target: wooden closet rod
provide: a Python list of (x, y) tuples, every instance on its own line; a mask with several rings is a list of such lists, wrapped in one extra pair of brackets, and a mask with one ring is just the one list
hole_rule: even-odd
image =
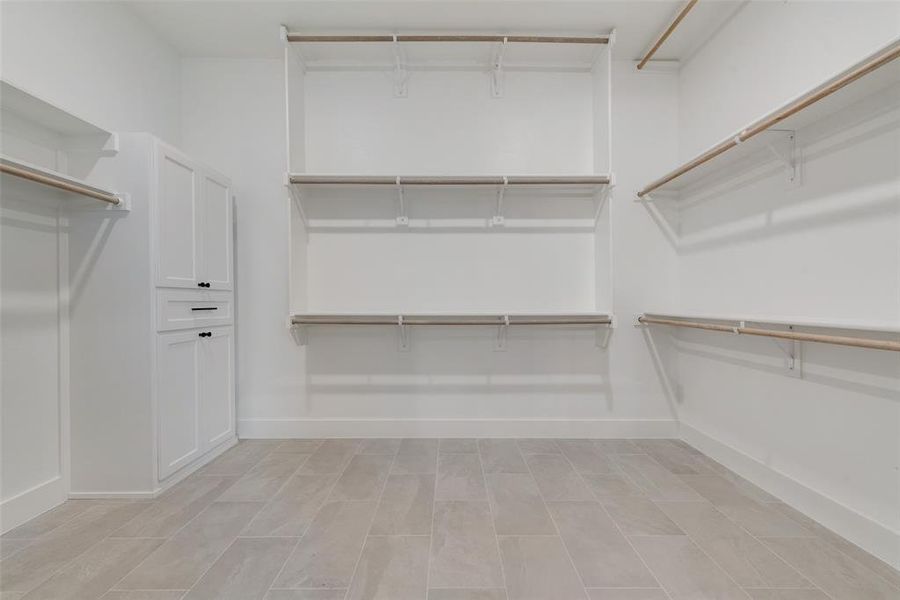
[(681, 10), (676, 17), (664, 31), (656, 41), (647, 53), (641, 60), (637, 66), (637, 70), (641, 70), (653, 56), (698, 1), (699, 0), (689, 0), (685, 6)]
[(651, 317), (642, 315), (638, 317), (638, 323), (681, 327), (748, 335), (777, 338), (786, 340), (803, 341), (900, 352), (900, 342), (852, 337), (785, 331), (708, 323), (693, 321)]
[(443, 176), (376, 176), (302, 175), (290, 175), (291, 184), (326, 185), (344, 184), (349, 185), (426, 185), (566, 185), (606, 185), (610, 183), (609, 175), (571, 176), (506, 176)]
[[(612, 323), (610, 316), (561, 316), (557, 317), (541, 316), (517, 316), (511, 315), (507, 324), (503, 316), (487, 316), (481, 317), (449, 316), (445, 317), (429, 316), (402, 316), (402, 325), (429, 326), (439, 326), (443, 325), (458, 326), (549, 325), (607, 325)], [(388, 316), (342, 316), (312, 315), (310, 316), (293, 316), (291, 322), (295, 325), (397, 325), (401, 324), (398, 317)]]
[(9, 174), (24, 179), (62, 190), (75, 193), (115, 205), (119, 205), (121, 201), (119, 197), (82, 186), (46, 175), (5, 163), (0, 163), (0, 172)]
[(287, 33), (287, 42), (308, 43), (330, 42), (343, 43), (354, 43), (391, 42), (395, 41), (400, 42), (458, 42), (529, 43), (582, 44), (609, 44), (609, 35), (583, 37), (579, 36), (536, 36), (514, 35), (507, 36), (499, 35), (450, 35), (446, 34), (424, 35), (389, 35), (306, 35), (294, 33)]
[(643, 188), (637, 195), (641, 197), (705, 163), (743, 142), (768, 129), (866, 75), (900, 57), (900, 44), (893, 44), (878, 54), (816, 90), (808, 93), (744, 129), (735, 136), (717, 145), (685, 164)]

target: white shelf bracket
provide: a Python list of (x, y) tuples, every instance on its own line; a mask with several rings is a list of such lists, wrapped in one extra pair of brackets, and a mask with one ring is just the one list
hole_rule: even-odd
[(294, 323), (288, 317), (288, 326), (292, 337), (297, 345), (302, 346), (308, 346), (308, 326)]
[(507, 37), (504, 37), (502, 42), (498, 43), (495, 48), (493, 53), (492, 62), (491, 85), (492, 97), (500, 99), (503, 95), (503, 58), (507, 43)]
[(309, 222), (302, 205), (302, 195), (295, 185), (290, 182), (290, 174), (286, 173), (284, 177), (284, 183), (289, 192), (291, 199), (303, 222), (304, 226), (309, 227)]
[(508, 315), (503, 315), (503, 324), (499, 325), (497, 335), (494, 351), (505, 351), (506, 347), (506, 342), (509, 324), (510, 324), (510, 319)]
[(786, 131), (786, 135), (782, 138), (770, 141), (766, 145), (771, 155), (784, 167), (786, 180), (789, 188), (799, 184), (799, 175), (796, 148), (795, 131)]
[[(796, 340), (780, 340), (772, 338), (772, 341), (775, 345), (784, 355), (784, 365), (788, 375), (792, 377), (802, 378), (802, 364), (801, 355), (802, 347), (800, 342)], [(788, 326), (789, 330), (793, 331), (793, 326)]]
[(604, 184), (598, 187), (594, 194), (596, 201), (596, 207), (594, 217), (594, 222), (596, 226), (604, 207), (609, 200), (613, 186), (612, 180), (609, 184)]
[(497, 226), (504, 226), (503, 205), (505, 192), (508, 185), (508, 177), (503, 175), (503, 183), (498, 186), (496, 197), (496, 202), (495, 213), (491, 220), (490, 224), (492, 227)]
[(397, 322), (399, 330), (399, 352), (408, 352), (410, 349), (409, 330), (409, 326), (405, 324), (402, 315), (398, 315), (398, 318)]
[(393, 34), (393, 41), (394, 67), (394, 96), (400, 98), (408, 97), (408, 83), (409, 73), (406, 66), (401, 47), (397, 39), (397, 35)]
[(610, 316), (610, 323), (606, 325), (601, 325), (595, 328), (595, 347), (604, 349), (608, 348), (609, 343), (615, 324), (615, 317)]
[(406, 211), (404, 192), (400, 177), (398, 176), (395, 181), (398, 197), (398, 201), (396, 221), (398, 226), (408, 226), (409, 220)]

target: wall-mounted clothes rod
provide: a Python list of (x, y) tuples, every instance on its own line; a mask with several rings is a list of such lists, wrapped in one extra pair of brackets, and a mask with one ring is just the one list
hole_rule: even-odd
[(649, 50), (637, 65), (637, 69), (640, 71), (655, 54), (689, 12), (696, 4), (699, 0), (689, 0), (678, 13), (675, 18), (656, 40)]
[(900, 341), (883, 340), (866, 338), (820, 334), (753, 327), (746, 327), (744, 320), (732, 325), (705, 322), (670, 316), (641, 315), (637, 319), (639, 323), (649, 325), (659, 325), (699, 329), (703, 330), (774, 338), (795, 341), (802, 341), (900, 352)]
[(474, 186), (495, 185), (609, 185), (612, 179), (610, 175), (573, 175), (545, 176), (541, 175), (529, 176), (372, 176), (350, 175), (322, 175), (290, 174), (289, 181), (293, 184), (318, 185), (414, 185), (457, 186), (470, 185)]
[(892, 62), (900, 56), (900, 42), (894, 42), (831, 80), (767, 115), (742, 130), (735, 135), (716, 145), (679, 167), (644, 187), (637, 195), (642, 197), (704, 164), (759, 134), (777, 125), (783, 121), (840, 90), (870, 73)]
[(404, 325), (427, 326), (491, 326), (524, 325), (612, 325), (612, 316), (604, 314), (588, 315), (584, 314), (482, 315), (363, 315), (308, 314), (291, 316), (291, 325)]
[(560, 44), (609, 44), (610, 35), (584, 36), (550, 36), (528, 35), (488, 35), (438, 34), (424, 35), (410, 34), (386, 35), (307, 35), (288, 32), (286, 36), (287, 41), (297, 43), (352, 43), (435, 42), (454, 43), (458, 42), (469, 43), (537, 43)]
[(93, 187), (78, 183), (48, 172), (41, 172), (18, 163), (7, 158), (3, 158), (0, 162), (0, 172), (57, 189), (81, 195), (114, 205), (118, 205), (122, 202), (119, 197), (114, 194)]

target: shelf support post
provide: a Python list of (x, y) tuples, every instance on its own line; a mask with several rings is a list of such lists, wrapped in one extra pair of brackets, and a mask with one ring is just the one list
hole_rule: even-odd
[(503, 57), (508, 39), (505, 35), (502, 42), (498, 43), (495, 48), (493, 53), (491, 83), (492, 95), (495, 99), (503, 96), (503, 75), (502, 71), (503, 63)]
[(396, 33), (393, 37), (394, 71), (394, 96), (400, 98), (407, 97), (408, 93), (408, 84), (409, 73), (403, 59), (402, 50), (398, 41)]

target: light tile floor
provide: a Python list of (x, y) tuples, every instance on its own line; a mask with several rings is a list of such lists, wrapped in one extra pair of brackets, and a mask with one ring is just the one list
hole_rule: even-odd
[(0, 599), (196, 600), (310, 600), (315, 599), (520, 600), (724, 600), (897, 600), (900, 596), (899, 573), (683, 443), (671, 440), (332, 439), (244, 441), (154, 501), (72, 500), (0, 537)]

